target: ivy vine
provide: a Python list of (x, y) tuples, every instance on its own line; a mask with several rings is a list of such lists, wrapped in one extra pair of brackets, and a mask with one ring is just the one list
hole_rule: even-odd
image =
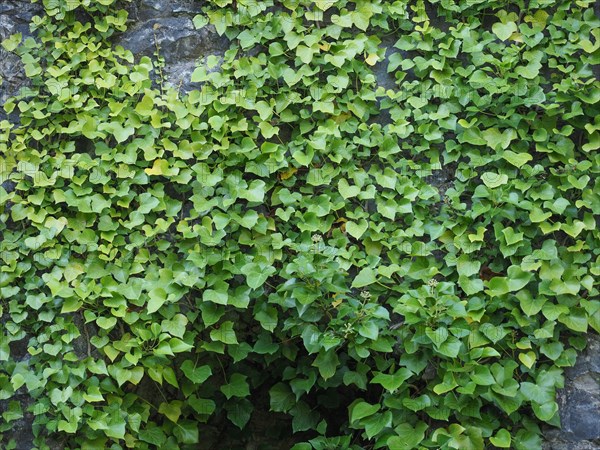
[[(44, 14), (31, 19), (33, 37), (11, 36), (2, 46), (20, 56), (31, 87), (3, 104), (12, 121), (0, 121), (0, 403), (7, 405), (0, 418), (0, 446), (14, 448), (6, 433), (26, 414), (33, 417), (35, 444), (41, 450), (58, 441), (65, 448), (193, 449), (215, 431), (241, 439), (271, 420), (292, 449), (434, 449), (541, 448), (541, 424), (560, 425), (555, 391), (563, 385), (562, 369), (573, 365), (588, 332), (599, 332), (600, 215), (600, 83), (598, 76), (600, 28), (593, 1), (384, 0), (210, 0), (193, 22), (197, 28), (211, 27), (232, 42), (227, 52), (200, 60), (191, 78), (198, 88), (186, 94), (164, 80), (162, 54), (139, 58), (111, 41), (128, 27), (125, 4), (114, 0), (42, 0)], [(14, 358), (15, 345), (26, 341), (27, 358)]]

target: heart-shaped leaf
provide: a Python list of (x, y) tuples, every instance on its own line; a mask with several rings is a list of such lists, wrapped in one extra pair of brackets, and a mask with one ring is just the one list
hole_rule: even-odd
[(498, 22), (493, 25), (492, 28), (493, 33), (500, 39), (503, 41), (507, 40), (512, 34), (518, 31), (516, 23), (511, 21), (511, 22), (504, 23)]

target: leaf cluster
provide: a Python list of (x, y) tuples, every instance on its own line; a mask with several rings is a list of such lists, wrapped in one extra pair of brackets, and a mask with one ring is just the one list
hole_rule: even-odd
[[(185, 95), (162, 79), (162, 59), (138, 58), (110, 41), (127, 26), (127, 12), (114, 0), (43, 0), (44, 15), (31, 19), (33, 37), (11, 36), (2, 45), (21, 56), (31, 87), (5, 103), (4, 110), (19, 122), (0, 121), (0, 401), (8, 405), (0, 420), (0, 444), (12, 448), (2, 437), (26, 414), (33, 414), (35, 442), (40, 450), (57, 441), (67, 448), (200, 448), (219, 429), (223, 435), (246, 436), (270, 423), (295, 450), (342, 448), (436, 449), (541, 448), (541, 422), (559, 426), (555, 391), (563, 385), (562, 369), (573, 365), (588, 332), (599, 332), (600, 215), (600, 83), (596, 77), (600, 44), (600, 26), (591, 1), (405, 1), (211, 0), (194, 20), (196, 27), (212, 27), (232, 42), (226, 53), (201, 60), (191, 79), (199, 87)], [(15, 347), (25, 341), (27, 358), (16, 358)]]

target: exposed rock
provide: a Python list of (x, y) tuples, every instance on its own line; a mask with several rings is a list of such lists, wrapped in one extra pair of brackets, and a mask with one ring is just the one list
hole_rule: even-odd
[(547, 442), (545, 446), (545, 450), (577, 450), (600, 449), (600, 337), (596, 335), (589, 335), (588, 348), (579, 356), (575, 366), (565, 370), (565, 387), (558, 392), (557, 399), (562, 426), (561, 430), (551, 429), (546, 432)]
[[(35, 15), (39, 15), (42, 9), (39, 3), (34, 4), (29, 0), (3, 0), (0, 3), (0, 41), (5, 39), (16, 33), (22, 33), (25, 38), (29, 33), (29, 24), (31, 20)], [(0, 46), (0, 105), (3, 105), (7, 99), (15, 95), (19, 90), (27, 85), (27, 80), (19, 57), (13, 53), (7, 52), (4, 48)], [(0, 108), (0, 120), (6, 119), (7, 117), (2, 108)]]
[(172, 17), (180, 15), (185, 15), (192, 16), (201, 12), (202, 2), (195, 0), (173, 0), (169, 1), (159, 0), (137, 0), (130, 8), (130, 14), (134, 15), (134, 20), (140, 22), (159, 17)]
[(143, 56), (153, 56), (158, 49), (159, 55), (166, 61), (163, 73), (165, 81), (185, 92), (195, 88), (194, 84), (190, 82), (191, 75), (197, 65), (200, 58), (213, 54), (222, 54), (229, 48), (229, 41), (224, 37), (219, 36), (213, 26), (206, 26), (198, 31), (193, 24), (193, 18), (201, 12), (201, 2), (190, 0), (176, 0), (172, 1), (154, 0), (140, 0), (129, 6), (129, 15), (132, 22), (126, 32), (118, 37), (117, 43), (132, 51), (136, 58)]

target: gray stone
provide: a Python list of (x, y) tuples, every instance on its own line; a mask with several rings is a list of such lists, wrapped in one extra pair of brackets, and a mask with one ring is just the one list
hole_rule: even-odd
[(185, 17), (169, 17), (149, 20), (129, 29), (118, 42), (137, 56), (149, 56), (154, 54), (158, 45), (160, 49), (160, 54), (168, 64), (183, 59), (192, 59), (197, 58), (204, 54), (207, 46), (203, 44), (202, 34), (193, 27), (192, 19)]
[(191, 75), (201, 58), (212, 54), (221, 55), (229, 48), (229, 41), (224, 37), (219, 36), (213, 26), (206, 26), (199, 30), (194, 27), (193, 22), (194, 16), (201, 12), (201, 3), (193, 0), (179, 0), (168, 2), (161, 0), (141, 0), (131, 5), (129, 9), (130, 18), (134, 19), (125, 33), (117, 37), (116, 43), (132, 51), (136, 58), (143, 56), (153, 56), (158, 49), (158, 53), (165, 61), (163, 73), (166, 82), (181, 89), (182, 93), (198, 87), (190, 82)]
[(173, 0), (169, 1), (159, 0), (139, 0), (132, 5), (131, 9), (136, 21), (143, 21), (159, 17), (171, 17), (183, 14), (186, 15), (193, 16), (201, 12), (201, 2), (193, 0)]
[(545, 432), (547, 442), (545, 446), (545, 450), (580, 449), (600, 449), (600, 337), (591, 333), (588, 337), (588, 348), (579, 356), (575, 366), (565, 370), (565, 387), (557, 393), (557, 399), (562, 426), (561, 430), (552, 429)]
[[(24, 39), (29, 33), (29, 24), (35, 15), (39, 15), (42, 8), (40, 4), (34, 4), (29, 0), (3, 0), (0, 3), (0, 41), (5, 39), (16, 33), (22, 33)], [(4, 104), (7, 99), (17, 94), (19, 90), (27, 85), (27, 80), (19, 57), (13, 53), (8, 52), (0, 45), (0, 106)], [(6, 119), (7, 117), (2, 108), (0, 108), (0, 120)]]

